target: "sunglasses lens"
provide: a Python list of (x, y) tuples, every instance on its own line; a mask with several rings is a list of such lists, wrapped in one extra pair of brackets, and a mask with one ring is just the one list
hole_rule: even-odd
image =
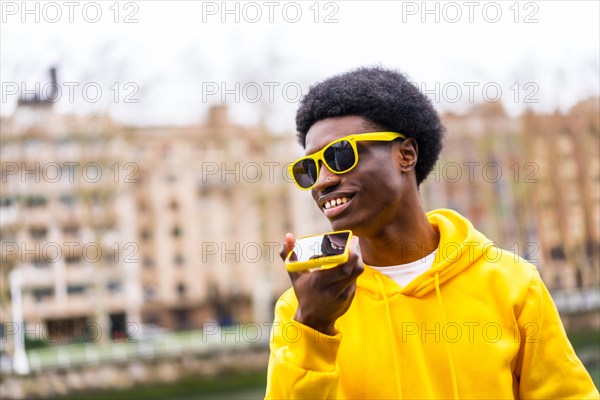
[(317, 178), (317, 169), (314, 160), (310, 159), (303, 159), (294, 164), (293, 169), (293, 176), (300, 187), (304, 188), (308, 188), (312, 186), (316, 182)]
[(345, 140), (343, 140), (332, 145), (327, 148), (324, 153), (324, 157), (325, 161), (329, 167), (337, 172), (343, 172), (349, 170), (355, 163), (355, 155), (354, 150), (349, 142)]

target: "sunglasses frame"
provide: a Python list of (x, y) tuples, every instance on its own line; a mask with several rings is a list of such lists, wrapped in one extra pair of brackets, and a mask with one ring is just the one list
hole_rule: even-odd
[[(396, 132), (369, 132), (367, 133), (362, 133), (349, 135), (335, 140), (329, 143), (320, 150), (310, 155), (299, 158), (288, 166), (288, 173), (299, 188), (303, 190), (310, 190), (315, 186), (318, 180), (320, 172), (319, 160), (330, 171), (335, 174), (340, 175), (348, 172), (355, 168), (358, 163), (358, 151), (356, 143), (360, 141), (380, 141), (384, 142), (394, 140), (398, 138), (407, 139), (406, 135)], [(324, 159), (324, 154), (327, 149), (333, 145), (343, 141), (349, 142), (353, 150), (355, 157), (354, 164), (349, 168), (343, 171), (339, 172), (331, 169)], [(298, 182), (294, 176), (293, 169), (296, 164), (307, 159), (313, 160), (316, 166), (316, 181), (309, 187), (302, 187)]]

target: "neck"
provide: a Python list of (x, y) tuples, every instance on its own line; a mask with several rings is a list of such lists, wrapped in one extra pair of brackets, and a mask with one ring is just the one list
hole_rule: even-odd
[(363, 260), (367, 265), (380, 266), (389, 266), (409, 263), (421, 259), (435, 250), (439, 244), (439, 232), (434, 229), (429, 222), (419, 199), (408, 203), (409, 207), (403, 209), (402, 214), (398, 216), (389, 224), (379, 231), (371, 235), (360, 236), (360, 246)]

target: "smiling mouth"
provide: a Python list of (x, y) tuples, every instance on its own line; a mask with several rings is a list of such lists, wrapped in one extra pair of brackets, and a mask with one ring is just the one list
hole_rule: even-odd
[(340, 197), (332, 199), (326, 202), (325, 203), (322, 208), (325, 210), (327, 210), (348, 202), (350, 199), (349, 197), (343, 196), (344, 197)]
[(353, 198), (353, 196), (340, 196), (331, 199), (327, 201), (323, 204), (321, 208), (326, 217), (331, 218), (336, 216), (344, 211), (347, 207)]

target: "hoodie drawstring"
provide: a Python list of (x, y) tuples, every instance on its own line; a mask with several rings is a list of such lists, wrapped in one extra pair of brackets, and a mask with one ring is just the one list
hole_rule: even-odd
[[(459, 398), (458, 393), (457, 380), (454, 362), (450, 346), (446, 340), (445, 342), (450, 368), (452, 381), (453, 391), (453, 399), (458, 400)], [(446, 320), (439, 284), (439, 271), (435, 275), (435, 283), (436, 295), (441, 314), (444, 328), (446, 325)]]
[(389, 340), (390, 338), (390, 345), (392, 349), (393, 359), (396, 378), (396, 386), (398, 395), (398, 399), (403, 399), (402, 394), (400, 375), (399, 360), (397, 352), (397, 347), (395, 343), (395, 337), (392, 322), (388, 299), (384, 289), (383, 284), (379, 275), (375, 274), (380, 289), (383, 296), (385, 305), (387, 321)]

